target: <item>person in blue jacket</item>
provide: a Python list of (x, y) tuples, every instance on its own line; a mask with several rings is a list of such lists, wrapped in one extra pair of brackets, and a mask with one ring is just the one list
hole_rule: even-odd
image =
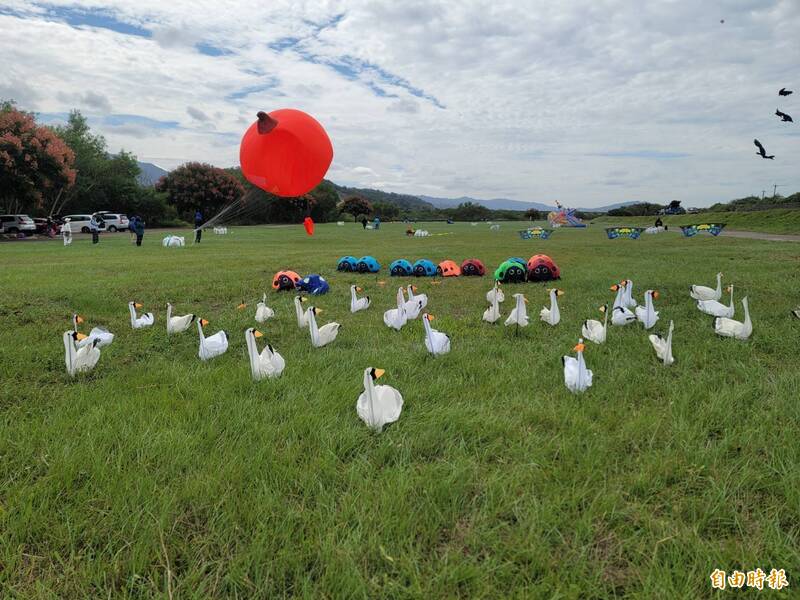
[(131, 243), (135, 243), (136, 233), (136, 227), (135, 223), (137, 218), (134, 214), (129, 220), (128, 229), (130, 233), (130, 239)]
[(145, 224), (142, 218), (136, 215), (135, 231), (136, 235), (136, 245), (141, 247), (145, 228)]
[(96, 245), (99, 241), (99, 237), (100, 221), (95, 215), (92, 215), (89, 224), (89, 228), (92, 235), (92, 243)]
[(202, 230), (203, 218), (202, 212), (198, 209), (195, 213), (194, 217), (195, 233), (195, 243), (200, 243), (202, 234)]

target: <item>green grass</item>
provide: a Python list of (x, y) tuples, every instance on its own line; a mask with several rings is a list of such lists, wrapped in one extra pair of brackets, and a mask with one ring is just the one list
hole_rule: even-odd
[[(707, 222), (725, 222), (728, 228), (747, 231), (782, 234), (800, 234), (800, 209), (770, 209), (761, 211), (715, 212), (661, 217), (666, 225), (675, 226)], [(652, 225), (656, 217), (619, 217), (605, 216), (592, 220), (593, 225), (607, 226), (619, 225), (648, 226)]]
[[(143, 248), (131, 247), (125, 234), (105, 235), (98, 247), (81, 238), (66, 250), (57, 242), (0, 243), (0, 590), (8, 598), (269, 598), (478, 598), (696, 598), (712, 596), (709, 575), (715, 569), (785, 568), (793, 590), (800, 584), (799, 324), (788, 313), (798, 302), (799, 246), (721, 237), (649, 236), (638, 241), (606, 239), (601, 229), (556, 231), (550, 241), (520, 241), (513, 223), (494, 233), (484, 226), (430, 224), (431, 238), (407, 239), (400, 223), (373, 233), (351, 224), (318, 227), (312, 239), (300, 227), (236, 228), (227, 236), (206, 235), (201, 246), (165, 250), (158, 232), (148, 231)], [(480, 321), (490, 277), (414, 281), (429, 297), (438, 328), (452, 336), (452, 353), (434, 359), (426, 354), (420, 320), (395, 333), (382, 325), (382, 312), (392, 306), (396, 281), (387, 276), (338, 274), (334, 270), (338, 256), (374, 254), (386, 268), (393, 258), (482, 258), (490, 269), (509, 256), (527, 256), (549, 253), (563, 269), (562, 323), (553, 329), (537, 320), (547, 296), (544, 285), (507, 286), (527, 293), (533, 320), (521, 334)], [(290, 294), (269, 294), (278, 316), (261, 330), (288, 362), (281, 379), (254, 383), (250, 379), (243, 334), (274, 271), (288, 267), (329, 277), (333, 291), (314, 301), (344, 327), (332, 345), (316, 350), (295, 323)], [(661, 290), (659, 332), (675, 319), (675, 366), (663, 368), (639, 325), (612, 330), (603, 346), (589, 344), (585, 356), (596, 382), (584, 396), (571, 395), (564, 386), (560, 358), (576, 344), (582, 322), (613, 297), (608, 285), (625, 277), (633, 279), (637, 298), (649, 287)], [(711, 284), (718, 269), (750, 299), (755, 331), (747, 343), (715, 337), (709, 318), (697, 312), (686, 291), (689, 283)], [(61, 337), (74, 310), (118, 335), (93, 372), (71, 380), (65, 373)], [(406, 403), (400, 420), (377, 436), (355, 414), (365, 366), (386, 368), (385, 383), (400, 389)], [(167, 300), (231, 333), (231, 348), (207, 365), (198, 360), (195, 331), (167, 338), (163, 327)], [(133, 298), (158, 314), (155, 328), (131, 331), (126, 303)], [(374, 300), (367, 313), (348, 313), (349, 283), (360, 282)], [(234, 308), (244, 297), (251, 305), (244, 313)]]

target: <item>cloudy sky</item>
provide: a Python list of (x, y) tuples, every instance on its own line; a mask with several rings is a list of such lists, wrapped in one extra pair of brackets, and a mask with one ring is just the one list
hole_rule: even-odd
[[(338, 183), (435, 196), (501, 197), (590, 207), (628, 200), (666, 201), (674, 198), (698, 206), (773, 189), (786, 193), (800, 191), (800, 0), (596, 0), (462, 1), (412, 0), (346, 1), (88, 0), (39, 2), (3, 0), (0, 4), (0, 98), (12, 98), (48, 122), (63, 120), (70, 109), (79, 108), (106, 137), (112, 150), (123, 148), (168, 169), (193, 159), (228, 167), (237, 164), (239, 138), (258, 110), (292, 107), (312, 113), (328, 130), (336, 152), (329, 177)], [(777, 157), (773, 162), (755, 156), (755, 136)], [(777, 107), (796, 117), (796, 124), (781, 123), (774, 113)], [(778, 88), (796, 89), (795, 95), (779, 99)]]

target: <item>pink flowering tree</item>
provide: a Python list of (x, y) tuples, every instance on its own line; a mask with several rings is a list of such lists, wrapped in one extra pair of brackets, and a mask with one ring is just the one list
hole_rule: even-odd
[(245, 191), (243, 186), (238, 179), (226, 171), (208, 164), (196, 162), (190, 162), (179, 167), (160, 179), (156, 186), (157, 191), (166, 193), (170, 203), (174, 205), (180, 215), (190, 220), (195, 210), (200, 209), (207, 220), (225, 206), (240, 199)]
[(24, 212), (49, 211), (49, 204), (75, 183), (76, 172), (73, 168), (74, 154), (64, 141), (51, 130), (37, 124), (32, 114), (18, 110), (12, 102), (0, 103), (0, 208), (11, 213)]

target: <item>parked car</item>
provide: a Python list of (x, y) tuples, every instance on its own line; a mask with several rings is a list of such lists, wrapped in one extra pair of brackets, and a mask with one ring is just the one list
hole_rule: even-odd
[[(33, 218), (36, 228), (36, 234), (47, 235), (48, 233), (48, 218)], [(54, 220), (51, 220), (52, 225), (55, 229), (56, 236), (60, 231), (60, 224)]]
[(94, 214), (105, 222), (106, 230), (110, 232), (124, 231), (128, 230), (129, 222), (127, 215), (119, 213), (112, 213), (104, 211), (99, 212)]
[[(84, 214), (80, 214), (76, 215), (67, 215), (62, 218), (64, 219), (69, 218), (71, 222), (71, 228), (74, 234), (79, 231), (83, 233), (90, 233), (90, 229), (89, 225), (92, 215)], [(100, 231), (104, 231), (106, 227), (104, 222), (101, 218), (98, 223)], [(100, 215), (96, 216), (99, 220)]]
[(15, 234), (22, 233), (27, 235), (36, 233), (36, 226), (33, 220), (28, 215), (22, 214), (13, 214), (11, 215), (0, 215), (0, 223), (3, 233), (10, 234)]

